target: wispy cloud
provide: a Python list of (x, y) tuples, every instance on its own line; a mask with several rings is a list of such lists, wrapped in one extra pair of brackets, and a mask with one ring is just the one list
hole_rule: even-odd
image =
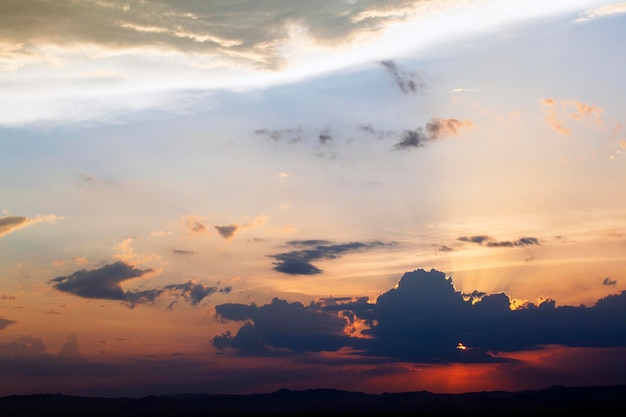
[(593, 9), (582, 12), (576, 20), (576, 22), (581, 23), (600, 18), (619, 15), (626, 14), (626, 2), (621, 2), (619, 3), (609, 4)]
[(519, 239), (510, 241), (510, 240), (503, 241), (499, 241), (489, 236), (483, 235), (476, 235), (474, 236), (462, 236), (457, 238), (457, 241), (477, 244), (489, 247), (519, 247), (539, 245), (540, 243), (538, 239), (534, 237), (520, 237)]
[(391, 76), (395, 84), (403, 94), (414, 94), (423, 93), (426, 85), (421, 74), (416, 71), (409, 72), (399, 67), (397, 63), (393, 60), (384, 60), (379, 62), (387, 71)]
[(0, 217), (0, 237), (1, 237), (24, 227), (39, 223), (53, 223), (64, 218), (53, 214), (49, 215), (38, 215), (33, 218), (31, 218), (24, 216), (8, 216)]
[(314, 261), (336, 259), (346, 254), (360, 252), (387, 246), (389, 245), (379, 241), (361, 242), (335, 243), (325, 240), (296, 240), (287, 242), (287, 246), (297, 249), (268, 256), (275, 259), (274, 265), (273, 269), (284, 274), (295, 275), (310, 275), (319, 274), (323, 271), (311, 263)]
[(214, 227), (220, 235), (225, 239), (230, 239), (234, 237), (237, 233), (243, 230), (250, 230), (264, 225), (268, 222), (269, 218), (265, 215), (261, 215), (256, 217), (252, 220), (248, 222), (240, 224), (216, 225)]
[(569, 119), (570, 121), (579, 122), (583, 121), (590, 125), (599, 127), (603, 127), (603, 123), (602, 114), (604, 110), (599, 106), (582, 102), (577, 100), (569, 99), (564, 99), (545, 98), (541, 102), (544, 107), (544, 112), (545, 120), (551, 128), (562, 135), (567, 136), (571, 134), (572, 130), (566, 123), (564, 119)]
[(450, 136), (458, 136), (461, 129), (474, 127), (474, 124), (469, 120), (446, 119), (438, 118), (432, 118), (424, 127), (420, 127), (414, 130), (406, 130), (402, 132), (400, 140), (395, 146), (395, 149), (407, 149), (421, 147), (430, 142), (438, 140)]

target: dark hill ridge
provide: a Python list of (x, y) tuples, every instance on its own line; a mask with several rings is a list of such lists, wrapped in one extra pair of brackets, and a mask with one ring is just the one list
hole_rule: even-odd
[(165, 396), (150, 396), (142, 398), (100, 398), (76, 397), (57, 394), (45, 394), (22, 396), (11, 396), (0, 398), (0, 416), (88, 416), (92, 417), (109, 416), (133, 417), (142, 416), (282, 416), (292, 415), (315, 416), (321, 415), (398, 416), (479, 415), (483, 416), (518, 415), (526, 416), (530, 413), (588, 413), (592, 415), (622, 415), (626, 408), (626, 385), (615, 386), (565, 387), (556, 386), (541, 390), (513, 392), (479, 392), (460, 394), (435, 394), (427, 392), (388, 393), (377, 395), (327, 389), (296, 391), (284, 389), (267, 394), (233, 395), (181, 394)]

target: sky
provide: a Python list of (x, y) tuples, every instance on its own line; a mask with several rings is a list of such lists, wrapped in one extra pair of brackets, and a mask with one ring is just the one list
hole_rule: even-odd
[(444, 393), (626, 383), (626, 95), (626, 53), (626, 2), (599, 0), (245, 0), (217, 1), (0, 0), (0, 395), (47, 393), (99, 396), (139, 396), (188, 392), (249, 393), (289, 389), (330, 388), (374, 393), (422, 390)]

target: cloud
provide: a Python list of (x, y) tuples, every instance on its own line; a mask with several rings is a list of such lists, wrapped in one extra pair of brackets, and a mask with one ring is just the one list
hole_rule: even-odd
[(190, 250), (174, 249), (173, 248), (172, 253), (179, 255), (194, 255), (198, 253), (198, 252)]
[(0, 344), (0, 357), (5, 356), (40, 356), (46, 354), (46, 344), (42, 337), (35, 337), (28, 335), (21, 335), (12, 341)]
[(71, 358), (81, 357), (79, 342), (79, 338), (77, 334), (71, 331), (66, 337), (66, 339), (60, 350), (58, 355), (62, 357)]
[(528, 246), (539, 245), (540, 243), (538, 239), (534, 237), (520, 237), (519, 239), (512, 241), (497, 241), (490, 236), (482, 235), (478, 235), (474, 236), (462, 236), (457, 238), (458, 241), (478, 244), (489, 247), (519, 247)]
[(224, 239), (228, 239), (232, 238), (240, 231), (245, 230), (249, 230), (265, 225), (269, 219), (267, 216), (262, 215), (256, 217), (251, 221), (241, 224), (231, 224), (222, 226), (218, 225), (214, 225), (214, 227), (217, 231)]
[(609, 279), (611, 278), (607, 276), (603, 281), (603, 285), (610, 286), (618, 284), (616, 280)]
[(619, 15), (626, 14), (626, 2), (617, 3), (606, 5), (580, 13), (579, 17), (576, 20), (576, 22), (581, 23), (600, 18)]
[(223, 238), (228, 239), (234, 236), (237, 231), (240, 227), (240, 225), (236, 224), (229, 224), (231, 225), (221, 226), (215, 225), (214, 227)]
[(600, 107), (595, 105), (591, 105), (577, 100), (569, 99), (562, 99), (546, 98), (540, 101), (544, 107), (544, 116), (546, 121), (551, 128), (562, 135), (567, 136), (572, 133), (572, 129), (565, 124), (564, 118), (577, 122), (584, 121), (589, 125), (594, 125), (599, 127), (603, 126), (602, 114), (604, 110)]
[(438, 140), (450, 136), (458, 136), (459, 129), (472, 127), (475, 125), (469, 120), (446, 119), (436, 118), (432, 118), (424, 127), (419, 127), (414, 130), (407, 130), (403, 131), (400, 137), (400, 141), (395, 145), (395, 149), (406, 149), (424, 146), (426, 143)]
[(289, 303), (274, 297), (271, 303), (263, 306), (236, 304), (226, 304), (216, 306), (216, 315), (223, 320), (246, 321), (234, 336), (230, 332), (214, 337), (212, 343), (217, 349), (234, 348), (243, 354), (267, 355), (291, 352), (304, 352), (335, 351), (349, 342), (347, 336), (343, 332), (347, 322), (335, 314), (325, 313), (320, 309), (312, 306), (306, 307), (299, 302)]
[(347, 253), (354, 253), (386, 246), (386, 244), (380, 241), (362, 242), (353, 242), (336, 244), (325, 240), (296, 240), (287, 242), (287, 246), (299, 248), (291, 251), (280, 253), (268, 256), (277, 260), (273, 264), (275, 265), (273, 269), (284, 274), (295, 275), (310, 275), (319, 274), (323, 272), (322, 270), (312, 264), (312, 261), (336, 259)]
[(328, 130), (324, 130), (318, 135), (319, 143), (323, 145), (333, 140), (333, 137)]
[(16, 300), (16, 297), (12, 295), (8, 294), (0, 294), (0, 300), (7, 301), (11, 301)]
[(371, 124), (363, 124), (358, 126), (358, 130), (372, 135), (376, 137), (377, 139), (381, 139), (389, 137), (393, 137), (397, 136), (397, 132), (389, 130), (382, 130), (374, 128)]
[(198, 235), (202, 234), (209, 233), (208, 222), (206, 218), (201, 216), (193, 215), (187, 215), (185, 218), (185, 226), (187, 230), (190, 235)]
[(217, 291), (230, 292), (230, 289), (219, 289), (215, 287), (207, 287), (200, 283), (191, 281), (181, 284), (171, 284), (158, 288), (143, 290), (123, 290), (122, 284), (133, 279), (143, 277), (156, 271), (152, 269), (141, 270), (120, 261), (96, 269), (75, 271), (72, 275), (59, 277), (49, 280), (55, 289), (87, 299), (101, 299), (118, 300), (123, 302), (132, 308), (137, 305), (155, 303), (160, 297), (171, 296), (180, 298), (196, 307), (203, 299)]
[(422, 78), (421, 74), (417, 72), (408, 72), (398, 67), (397, 63), (392, 60), (384, 60), (379, 62), (392, 77), (394, 82), (403, 94), (419, 93), (423, 93), (426, 85)]
[(16, 323), (16, 321), (10, 320), (0, 316), (0, 330), (2, 330), (9, 326), (10, 325)]
[(0, 237), (27, 226), (32, 225), (38, 223), (53, 223), (59, 220), (64, 218), (59, 216), (51, 214), (52, 215), (38, 215), (34, 218), (30, 218), (25, 216), (6, 216), (0, 217)]
[(201, 55), (207, 55), (250, 66), (277, 69), (282, 63), (281, 45), (294, 37), (296, 29), (317, 43), (332, 45), (347, 43), (357, 34), (380, 31), (386, 23), (400, 20), (418, 5), (401, 0), (380, 0), (350, 3), (336, 0), (321, 0), (314, 3), (304, 0), (281, 3), (280, 8), (272, 0), (259, 0), (252, 3), (236, 0), (223, 3), (194, 0), (183, 2), (146, 2), (135, 0), (123, 2), (85, 1), (60, 4), (43, 0), (23, 0), (5, 4), (0, 19), (0, 38), (16, 46), (14, 53), (20, 57), (27, 57), (45, 45), (60, 47), (77, 44), (117, 51), (129, 51), (144, 47)]
[[(498, 362), (514, 360), (498, 353), (523, 351), (547, 345), (560, 345), (572, 347), (625, 347), (626, 341), (626, 291), (600, 299), (591, 307), (556, 306), (556, 302), (548, 299), (537, 305), (530, 303), (516, 309), (511, 308), (512, 302), (505, 293), (488, 294), (478, 291), (465, 295), (456, 290), (450, 277), (437, 270), (426, 271), (421, 269), (405, 273), (395, 287), (382, 294), (372, 304), (364, 298), (321, 300), (306, 306), (277, 299), (263, 306), (236, 304), (224, 304), (216, 306), (216, 314), (220, 319), (245, 322), (236, 334), (225, 333), (213, 339), (213, 345), (219, 349), (233, 349), (240, 354), (257, 354), (290, 355), (298, 352), (326, 350), (335, 351), (343, 347), (356, 349), (365, 357), (385, 357), (392, 361), (408, 361), (424, 363), (445, 363)], [(356, 338), (349, 333), (350, 324), (358, 320), (366, 326)], [(457, 349), (460, 343), (467, 349)]]

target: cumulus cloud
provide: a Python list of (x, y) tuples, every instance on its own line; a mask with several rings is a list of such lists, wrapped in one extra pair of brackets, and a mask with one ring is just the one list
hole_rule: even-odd
[[(140, 304), (150, 304), (165, 296), (172, 296), (180, 298), (194, 306), (198, 305), (204, 298), (218, 291), (218, 287), (207, 287), (200, 283), (191, 281), (181, 284), (171, 284), (163, 287), (144, 290), (123, 290), (122, 284), (133, 279), (142, 277), (154, 272), (154, 269), (141, 270), (120, 261), (92, 270), (79, 270), (68, 276), (63, 276), (51, 279), (50, 281), (55, 289), (84, 298), (118, 300), (123, 302), (132, 308)], [(221, 289), (224, 293), (230, 290)]]
[(551, 128), (562, 135), (567, 136), (572, 133), (572, 129), (566, 123), (565, 119), (576, 122), (585, 122), (589, 125), (601, 127), (603, 126), (602, 114), (604, 110), (598, 106), (571, 99), (564, 99), (544, 98), (541, 102), (544, 107), (544, 116), (546, 121)]
[(323, 271), (311, 263), (314, 261), (335, 259), (340, 257), (345, 254), (365, 251), (386, 246), (386, 244), (379, 241), (363, 242), (335, 243), (324, 240), (295, 240), (287, 242), (287, 246), (296, 249), (268, 256), (275, 259), (273, 270), (290, 275), (311, 275), (323, 273)]
[[(515, 352), (552, 344), (574, 347), (626, 347), (626, 291), (598, 300), (593, 307), (556, 306), (556, 301), (548, 299), (537, 305), (532, 302), (513, 310), (510, 298), (505, 293), (487, 294), (479, 291), (463, 294), (455, 289), (452, 278), (437, 270), (426, 271), (421, 269), (405, 273), (395, 287), (382, 294), (372, 303), (363, 298), (320, 300), (307, 306), (277, 299), (263, 306), (236, 304), (224, 304), (216, 306), (216, 315), (224, 320), (240, 321), (244, 323), (236, 334), (225, 333), (214, 338), (213, 345), (219, 349), (231, 349), (242, 354), (292, 354), (296, 352), (325, 350), (334, 351), (344, 347), (356, 349), (366, 356), (427, 363), (509, 361), (497, 352)], [(351, 336), (348, 328), (356, 319), (367, 325), (359, 337)], [(459, 343), (467, 348), (458, 350)]]
[(407, 149), (419, 147), (423, 147), (426, 143), (438, 140), (450, 136), (458, 136), (460, 129), (473, 127), (475, 125), (469, 120), (446, 119), (438, 118), (432, 118), (426, 125), (413, 130), (407, 130), (403, 131), (400, 137), (400, 141), (395, 145), (395, 149)]
[(426, 85), (421, 74), (415, 71), (411, 72), (406, 71), (399, 67), (395, 61), (391, 60), (384, 60), (379, 62), (392, 77), (395, 84), (403, 94), (419, 93), (423, 93)]
[(58, 220), (63, 219), (63, 217), (57, 216), (52, 214), (50, 215), (38, 215), (34, 218), (30, 218), (25, 216), (6, 216), (0, 217), (0, 237), (1, 237), (24, 227), (38, 223), (52, 223)]
[(576, 20), (576, 22), (581, 23), (600, 18), (619, 15), (626, 14), (626, 2), (619, 3), (611, 4), (606, 5), (580, 13), (579, 17)]
[(511, 241), (498, 241), (493, 238), (489, 236), (483, 235), (477, 235), (475, 236), (462, 236), (457, 238), (458, 241), (478, 244), (489, 247), (521, 247), (528, 246), (539, 245), (540, 243), (538, 239), (534, 237), (520, 237), (519, 239)]

